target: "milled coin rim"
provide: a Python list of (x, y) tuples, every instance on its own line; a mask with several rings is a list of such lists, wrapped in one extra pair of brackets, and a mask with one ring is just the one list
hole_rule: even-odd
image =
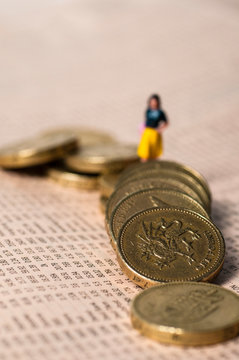
[[(107, 205), (106, 212), (106, 219), (109, 223), (109, 220), (115, 206), (125, 197), (129, 195), (129, 194), (124, 196), (120, 198), (114, 206), (113, 209), (109, 209), (112, 207), (111, 202), (112, 204), (112, 200), (120, 190), (127, 186), (131, 184), (131, 182), (127, 183), (129, 184), (123, 184), (118, 186), (114, 191), (109, 198), (109, 201)], [(184, 187), (186, 186), (188, 192), (188, 188), (189, 189), (191, 189), (195, 196), (196, 197), (193, 197), (187, 192), (184, 192), (181, 188), (176, 185), (168, 183), (169, 188), (170, 190), (170, 186), (178, 188), (179, 191), (185, 193), (196, 201), (198, 201), (205, 209), (208, 213), (210, 213), (201, 200), (201, 199), (194, 190), (189, 187), (188, 185), (184, 184), (183, 183)], [(155, 186), (147, 187), (145, 189), (141, 189), (139, 190), (144, 190), (148, 188), (159, 187), (160, 187), (160, 184), (164, 186), (165, 182), (160, 181), (157, 177), (157, 176), (150, 179), (149, 177), (149, 183), (152, 179), (153, 181), (157, 181), (157, 184)], [(137, 184), (142, 182), (140, 181), (135, 179), (134, 183)], [(179, 185), (182, 184), (180, 181), (176, 181)], [(137, 189), (136, 191), (132, 191), (134, 192), (138, 191)]]
[(202, 282), (183, 281), (185, 282), (173, 282), (157, 285), (141, 292), (134, 297), (131, 302), (130, 311), (131, 321), (134, 328), (138, 330), (141, 334), (151, 338), (160, 342), (182, 346), (200, 346), (212, 344), (228, 340), (238, 335), (239, 331), (239, 319), (225, 327), (216, 328), (205, 331), (206, 330), (191, 331), (178, 327), (161, 325), (148, 322), (137, 310), (136, 303), (140, 297), (145, 296), (146, 292), (154, 291), (155, 287), (159, 288), (171, 286), (181, 286), (187, 284), (194, 286), (198, 285), (213, 288), (219, 288), (233, 296), (239, 301), (239, 298), (237, 294), (230, 290), (215, 284), (210, 284)]
[[(169, 283), (175, 281), (179, 282), (192, 281), (210, 281), (217, 276), (221, 269), (223, 265), (225, 256), (225, 244), (224, 239), (220, 231), (211, 221), (191, 210), (186, 210), (174, 207), (162, 208), (155, 207), (137, 213), (128, 220), (121, 229), (118, 239), (117, 246), (117, 257), (121, 267), (123, 271), (127, 274), (129, 278), (137, 284), (142, 287), (149, 287), (159, 283)], [(200, 277), (195, 276), (188, 278), (176, 280), (164, 279), (157, 279), (153, 276), (150, 276), (143, 271), (139, 272), (129, 261), (126, 256), (122, 248), (122, 238), (126, 230), (131, 223), (140, 216), (147, 213), (158, 212), (158, 211), (162, 212), (165, 211), (169, 212), (175, 211), (180, 213), (184, 213), (195, 216), (209, 225), (212, 229), (218, 236), (220, 240), (218, 254), (214, 262), (214, 265), (210, 266), (206, 271), (202, 273)]]
[[(192, 179), (193, 178), (202, 185), (205, 191), (206, 191), (210, 201), (211, 201), (212, 197), (209, 185), (207, 181), (201, 173), (188, 165), (185, 165), (181, 163), (177, 162), (173, 160), (153, 160), (155, 161), (151, 161), (147, 162), (149, 169), (151, 164), (152, 166), (156, 165), (158, 165), (164, 168), (175, 168), (179, 170), (183, 171), (191, 175)], [(139, 166), (134, 168), (128, 169), (128, 172), (123, 173), (121, 178), (118, 180), (121, 180), (133, 173), (135, 171), (137, 171), (137, 168), (140, 169), (140, 165), (144, 166), (144, 164), (139, 164)]]
[(198, 196), (201, 200), (202, 204), (204, 205), (208, 212), (210, 212), (210, 209), (211, 201), (205, 190), (203, 186), (188, 174), (184, 172), (177, 171), (176, 169), (172, 168), (161, 168), (161, 170), (159, 166), (158, 170), (157, 168), (151, 169), (147, 169), (143, 172), (143, 176), (138, 177), (137, 179), (137, 173), (129, 177), (126, 177), (121, 183), (122, 186), (131, 182), (135, 179), (142, 180), (140, 179), (158, 177), (174, 179), (178, 179), (184, 184), (191, 188)]
[[(210, 216), (209, 215), (202, 205), (197, 201), (191, 197), (187, 194), (182, 192), (169, 189), (163, 189), (159, 187), (154, 187), (156, 188), (145, 189), (134, 192), (123, 198), (115, 207), (110, 217), (109, 222), (106, 226), (110, 227), (108, 233), (112, 239), (113, 243), (114, 241), (116, 246), (117, 244), (117, 239), (115, 235), (114, 228), (114, 222), (117, 220), (114, 220), (117, 211), (122, 204), (134, 195), (139, 194), (146, 194), (151, 191), (156, 189), (157, 190), (164, 192), (172, 193), (177, 196), (179, 193), (179, 196), (188, 198), (193, 204), (197, 205), (200, 210), (204, 212), (204, 214), (199, 214), (210, 220)], [(168, 205), (168, 206), (165, 205), (164, 207), (174, 208), (176, 207), (177, 208), (194, 211), (196, 214), (197, 212), (198, 211), (189, 209), (186, 207)], [(147, 211), (147, 208), (143, 209)], [(128, 220), (126, 218), (125, 222)], [(152, 208), (152, 206), (149, 207)]]

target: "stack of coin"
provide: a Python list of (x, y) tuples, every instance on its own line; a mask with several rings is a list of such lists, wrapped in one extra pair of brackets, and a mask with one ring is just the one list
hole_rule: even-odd
[(78, 146), (77, 138), (71, 134), (61, 134), (46, 134), (40, 135), (0, 149), (0, 164), (3, 168), (12, 169), (28, 168), (33, 166), (45, 164), (54, 160), (61, 158), (65, 156), (74, 150), (76, 150)]
[[(102, 174), (122, 171), (127, 165), (138, 161), (136, 153), (136, 146), (129, 144), (123, 144), (116, 142), (114, 138), (107, 133), (94, 131), (84, 128), (65, 128), (48, 131), (48, 134), (56, 134), (63, 133), (68, 135), (73, 134), (76, 136), (80, 144), (80, 146), (76, 152), (57, 164), (52, 164), (48, 170), (48, 174), (52, 179), (65, 186), (71, 186), (89, 190), (101, 188), (100, 182), (100, 178)], [(104, 210), (107, 199), (106, 194), (101, 194), (101, 209)]]
[[(128, 144), (121, 144), (116, 142), (114, 138), (105, 132), (84, 128), (62, 128), (50, 130), (39, 135), (16, 144), (0, 149), (0, 166), (7, 169), (24, 169), (47, 164), (46, 173), (50, 178), (59, 184), (66, 186), (89, 190), (98, 189), (100, 181), (100, 176), (105, 173), (122, 171), (127, 165), (138, 161), (136, 153), (136, 146)], [(101, 186), (102, 189), (101, 202), (104, 209), (109, 194), (109, 189), (112, 185), (112, 178), (102, 177)]]
[(148, 287), (161, 283), (176, 281), (210, 281), (218, 274), (223, 265), (225, 250), (224, 240), (220, 232), (210, 219), (211, 195), (207, 182), (200, 174), (190, 167), (171, 161), (152, 161), (131, 166), (122, 173), (119, 179), (115, 190), (110, 197), (107, 204), (105, 225), (112, 245), (116, 251), (118, 260), (122, 269), (133, 282), (142, 287)]

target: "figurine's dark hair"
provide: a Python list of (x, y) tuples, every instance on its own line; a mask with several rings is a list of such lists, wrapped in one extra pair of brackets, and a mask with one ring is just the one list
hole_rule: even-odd
[(159, 95), (155, 94), (152, 94), (149, 98), (148, 102), (148, 106), (150, 102), (153, 98), (154, 99), (157, 101), (158, 105), (158, 107), (160, 107), (161, 101)]

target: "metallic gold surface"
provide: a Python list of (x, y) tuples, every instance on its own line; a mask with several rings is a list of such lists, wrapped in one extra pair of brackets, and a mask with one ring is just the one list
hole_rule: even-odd
[(158, 283), (177, 281), (210, 281), (217, 275), (223, 264), (225, 253), (225, 247), (224, 240), (220, 232), (212, 222), (192, 211), (174, 208), (153, 208), (139, 213), (127, 221), (121, 231), (117, 245), (117, 253), (119, 262), (123, 270), (128, 276), (133, 281), (141, 287), (149, 287)]
[(121, 229), (125, 222), (131, 217), (137, 213), (144, 210), (154, 207), (178, 207), (191, 210), (209, 219), (209, 217), (205, 209), (196, 201), (189, 196), (183, 193), (178, 192), (173, 190), (157, 188), (152, 188), (154, 189), (141, 190), (130, 195), (124, 198), (115, 208), (110, 219), (109, 226), (109, 234), (112, 241), (112, 245), (115, 247)]
[(81, 149), (75, 154), (67, 158), (66, 161), (67, 166), (77, 171), (84, 172), (90, 172), (97, 173), (119, 171), (123, 169), (131, 163), (138, 161), (138, 158), (136, 154), (136, 146), (131, 144), (123, 144), (116, 143), (112, 144), (104, 144), (92, 146), (86, 146)]
[(99, 179), (99, 188), (101, 195), (107, 197), (107, 198), (111, 196), (111, 195), (115, 189), (115, 186), (117, 182), (120, 175), (120, 173), (111, 173), (107, 174), (103, 174)]
[(148, 169), (174, 169), (180, 172), (182, 172), (189, 175), (195, 180), (202, 185), (210, 200), (211, 200), (211, 193), (209, 187), (209, 186), (206, 180), (199, 172), (192, 168), (186, 165), (173, 161), (166, 160), (162, 160), (158, 161), (157, 160), (153, 161), (149, 161), (145, 163), (141, 163), (136, 165), (133, 165), (124, 171), (121, 176), (119, 180), (121, 181), (122, 180), (126, 177), (128, 177), (139, 171), (140, 172), (144, 171)]
[(68, 169), (63, 165), (52, 165), (47, 169), (47, 173), (49, 177), (55, 181), (63, 186), (89, 190), (93, 190), (98, 189), (99, 185), (99, 177), (98, 175), (90, 174), (82, 174), (74, 172)]
[(180, 179), (164, 178), (159, 178), (157, 175), (156, 177), (137, 180), (127, 183), (117, 187), (110, 197), (108, 203), (106, 210), (106, 221), (109, 222), (110, 217), (116, 205), (125, 197), (137, 191), (146, 189), (155, 188), (169, 189), (182, 192), (187, 194), (198, 202), (203, 206), (201, 199), (196, 192), (187, 185), (181, 182)]
[(65, 156), (71, 151), (77, 149), (78, 144), (77, 140), (74, 136), (65, 134), (58, 134), (54, 135), (43, 135), (28, 139), (19, 143), (14, 144), (0, 149), (0, 166), (7, 168), (20, 168), (42, 164), (46, 163)]
[(101, 196), (100, 199), (100, 209), (103, 214), (104, 214), (106, 209), (108, 198), (104, 196)]
[(173, 283), (156, 286), (143, 291), (133, 299), (131, 307), (131, 320), (133, 325), (141, 334), (156, 340), (160, 342), (178, 345), (195, 346), (207, 345), (225, 341), (234, 337), (239, 333), (239, 297), (234, 293), (224, 288), (212, 284), (191, 282), (184, 282), (180, 283)]
[(61, 128), (55, 128), (49, 130), (44, 133), (50, 135), (61, 134), (65, 134), (70, 135), (76, 137), (78, 141), (82, 147), (86, 146), (90, 146), (105, 143), (114, 143), (117, 141), (112, 136), (107, 133), (100, 130), (97, 130), (85, 127), (65, 127)]
[(159, 168), (155, 168), (151, 169), (152, 168), (145, 169), (143, 168), (140, 172), (136, 172), (130, 176), (125, 178), (124, 181), (121, 181), (121, 186), (123, 186), (123, 184), (128, 183), (137, 179), (139, 181), (144, 178), (150, 178), (158, 176), (159, 179), (170, 179), (168, 178), (177, 179), (181, 181), (181, 182), (190, 187), (197, 193), (208, 212), (210, 212), (210, 203), (211, 203), (210, 199), (201, 184), (199, 183), (193, 178), (189, 175), (176, 169)]

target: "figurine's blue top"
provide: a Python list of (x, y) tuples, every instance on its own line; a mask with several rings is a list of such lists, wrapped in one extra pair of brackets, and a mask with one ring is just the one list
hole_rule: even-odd
[(149, 108), (146, 112), (146, 127), (155, 128), (157, 128), (158, 127), (160, 122), (167, 122), (167, 119), (164, 112), (162, 110), (158, 109), (154, 110)]

